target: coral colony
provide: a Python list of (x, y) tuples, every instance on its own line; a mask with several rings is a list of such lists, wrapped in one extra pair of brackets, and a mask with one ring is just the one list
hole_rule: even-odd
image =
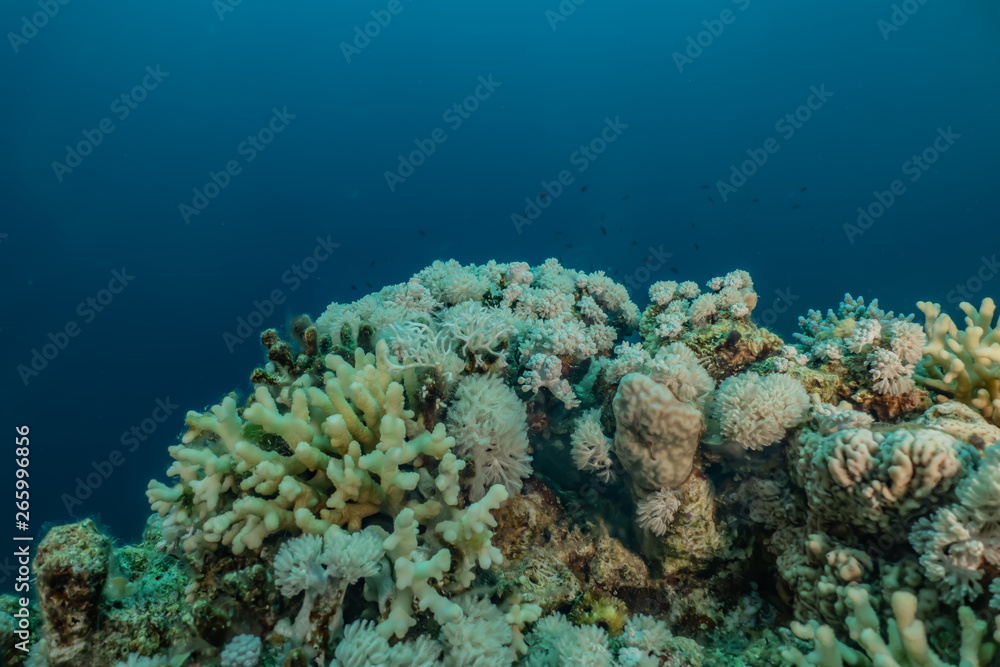
[(153, 512), (140, 545), (116, 546), (89, 520), (50, 529), (33, 562), (37, 597), (26, 624), (13, 597), (0, 598), (0, 644), (6, 665), (99, 666), (558, 666), (987, 666), (1000, 635), (1000, 330), (993, 325), (995, 303), (963, 304), (964, 328), (931, 303), (919, 303), (923, 323), (847, 295), (835, 309), (805, 313), (792, 343), (753, 323), (757, 298), (750, 275), (738, 270), (703, 282), (658, 282), (649, 287), (650, 306), (641, 314), (623, 287), (604, 274), (569, 270), (550, 258), (543, 265), (436, 262), (403, 283), (293, 322), (287, 342), (271, 329), (260, 335), (269, 361), (249, 375), (252, 393), (227, 395), (205, 410), (187, 412), (186, 430), (169, 450), (173, 463), (146, 492)]

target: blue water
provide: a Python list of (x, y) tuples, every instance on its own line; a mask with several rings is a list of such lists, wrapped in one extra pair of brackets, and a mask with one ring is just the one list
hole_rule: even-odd
[[(988, 0), (914, 0), (892, 26), (892, 2), (567, 2), (461, 2), (430, 0), (315, 2), (51, 2), (49, 18), (35, 1), (11, 0), (0, 7), (0, 101), (4, 130), (0, 154), (3, 381), (3, 429), (27, 422), (32, 432), (32, 533), (41, 534), (44, 523), (95, 514), (121, 539), (136, 538), (149, 511), (143, 492), (150, 476), (162, 478), (187, 409), (202, 409), (233, 389), (247, 393), (249, 372), (264, 360), (257, 339), (225, 339), (277, 289), (283, 303), (263, 310), (261, 329), (401, 281), (434, 259), (542, 261), (553, 255), (575, 269), (601, 268), (634, 284), (633, 297), (642, 307), (649, 282), (673, 278), (699, 281), (738, 267), (752, 273), (774, 327), (788, 337), (806, 309), (835, 307), (845, 291), (879, 298), (883, 307), (911, 313), (918, 298), (956, 303), (955, 285), (969, 285), (1000, 245), (998, 204), (1000, 8)], [(433, 136), (444, 139), (402, 183), (385, 175)], [(231, 162), (227, 183), (195, 216), (185, 205)], [(753, 155), (768, 157), (735, 191), (720, 184)], [(53, 338), (64, 345), (36, 375), (23, 371)], [(895, 199), (867, 229), (857, 228), (858, 208)], [(111, 474), (84, 499), (79, 481), (101, 469)], [(535, 220), (518, 224), (529, 198), (548, 205)], [(1000, 296), (1000, 279), (989, 278), (974, 297)], [(610, 126), (600, 155), (578, 153)], [(319, 260), (297, 278), (293, 268), (315, 252)], [(0, 588), (11, 588), (7, 564), (0, 558)], [(125, 435), (148, 419), (144, 442)], [(272, 123), (281, 131), (244, 144)], [(934, 165), (911, 162), (927, 149)]]

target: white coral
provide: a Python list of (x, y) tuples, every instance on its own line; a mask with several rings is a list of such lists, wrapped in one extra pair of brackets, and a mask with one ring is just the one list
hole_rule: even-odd
[(330, 667), (440, 667), (441, 645), (426, 635), (419, 636), (416, 640), (399, 642), (392, 646), (376, 632), (373, 622), (369, 620), (353, 622), (345, 628), (343, 638), (336, 648)]
[(654, 334), (661, 339), (673, 339), (678, 338), (683, 332), (683, 328), (687, 318), (682, 314), (665, 312), (656, 316), (655, 323)]
[(703, 367), (697, 355), (684, 343), (676, 342), (658, 349), (656, 354), (648, 363), (651, 378), (660, 384), (670, 389), (677, 398), (694, 404), (703, 409), (715, 386), (715, 382)]
[(857, 323), (850, 337), (847, 342), (847, 346), (850, 351), (856, 353), (861, 353), (865, 347), (876, 343), (879, 339), (881, 335), (881, 326), (878, 320), (874, 319), (866, 319)]
[(758, 450), (781, 440), (787, 429), (800, 424), (807, 415), (810, 404), (808, 395), (800, 382), (792, 377), (780, 373), (761, 377), (751, 371), (740, 375), (727, 378), (720, 385), (716, 395), (715, 416), (719, 421), (723, 435), (749, 449)]
[(610, 384), (617, 382), (626, 375), (633, 372), (641, 372), (646, 364), (650, 361), (650, 357), (640, 344), (625, 342), (615, 348), (614, 357), (605, 364), (605, 379)]
[(914, 382), (912, 378), (914, 370), (914, 364), (904, 364), (898, 355), (894, 351), (879, 348), (875, 350), (866, 357), (866, 364), (868, 365), (873, 382), (873, 389), (882, 395), (898, 396), (914, 389)]
[(524, 405), (513, 390), (497, 377), (482, 375), (470, 375), (459, 383), (447, 417), (447, 432), (456, 439), (456, 455), (473, 457), (475, 475), (466, 482), (469, 486), (471, 499), (478, 502), (493, 484), (502, 484), (512, 496), (520, 492), (523, 480), (531, 473), (527, 434), (527, 419)]
[(657, 281), (649, 288), (649, 297), (652, 302), (661, 306), (665, 305), (673, 300), (677, 294), (678, 283), (674, 281)]
[(676, 513), (680, 506), (680, 501), (672, 491), (667, 489), (662, 489), (637, 502), (637, 522), (639, 526), (657, 536), (662, 536), (666, 534), (669, 526), (673, 521)]
[(891, 338), (890, 345), (893, 352), (906, 364), (914, 364), (921, 360), (927, 340), (923, 327), (909, 320), (895, 320), (886, 328)]
[(556, 356), (541, 354), (535, 354), (528, 361), (526, 365), (527, 369), (518, 381), (524, 392), (537, 393), (541, 388), (546, 388), (569, 409), (579, 406), (580, 402), (568, 381), (561, 377), (562, 367), (562, 361)]
[(595, 472), (606, 481), (610, 480), (612, 462), (610, 454), (612, 444), (610, 439), (604, 435), (600, 422), (600, 410), (596, 408), (583, 413), (575, 422), (575, 427), (571, 437), (571, 453), (577, 469)]
[(221, 654), (221, 667), (256, 667), (259, 662), (262, 643), (260, 638), (249, 634), (243, 634), (235, 637), (225, 646)]
[(940, 509), (930, 518), (921, 518), (910, 533), (909, 539), (932, 583), (936, 583), (943, 601), (950, 604), (958, 604), (976, 599), (982, 592), (981, 580), (987, 553), (991, 555), (991, 560), (998, 565), (997, 539), (1000, 535), (989, 535), (959, 507), (945, 507)]
[(706, 324), (717, 313), (717, 295), (711, 293), (707, 293), (699, 296), (692, 301), (688, 312), (688, 316), (692, 324), (698, 326)]
[(690, 299), (695, 299), (701, 292), (699, 286), (694, 281), (683, 281), (678, 287), (678, 293), (685, 298)]
[(501, 346), (516, 331), (509, 310), (503, 309), (487, 309), (477, 302), (466, 302), (448, 309), (442, 314), (442, 331), (448, 332), (454, 342), (467, 358), (474, 359), (477, 364), (482, 364), (484, 356), (498, 358), (504, 366), (507, 352)]
[[(339, 528), (329, 531), (325, 539), (309, 534), (287, 540), (280, 548), (274, 562), (274, 582), (285, 597), (293, 597), (301, 593), (305, 594), (301, 608), (294, 622), (290, 624), (284, 619), (275, 627), (278, 632), (298, 641), (303, 641), (310, 630), (310, 616), (317, 599), (331, 587), (339, 605), (348, 586), (361, 578), (377, 574), (384, 553), (381, 529), (372, 527), (350, 535)], [(339, 607), (334, 625), (340, 622)]]

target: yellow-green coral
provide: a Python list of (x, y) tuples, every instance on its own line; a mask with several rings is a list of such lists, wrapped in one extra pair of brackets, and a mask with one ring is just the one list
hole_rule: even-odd
[[(459, 463), (449, 456), (454, 443), (440, 424), (432, 431), (423, 430), (403, 406), (403, 386), (392, 379), (385, 342), (380, 342), (374, 356), (357, 349), (353, 365), (337, 355), (327, 355), (323, 389), (312, 386), (257, 387), (253, 401), (241, 414), (231, 396), (205, 413), (190, 412), (186, 418), (189, 428), (180, 445), (169, 448), (174, 461), (167, 474), (181, 478), (172, 488), (152, 480), (147, 493), (154, 510), (164, 517), (165, 541), (179, 540), (185, 551), (228, 545), (237, 555), (246, 549), (258, 551), (267, 536), (283, 530), (322, 534), (333, 524), (358, 531), (364, 518), (381, 511), (394, 515), (408, 503), (420, 518), (436, 516), (443, 504), (435, 497), (421, 502), (408, 498), (433, 460), (444, 461), (436, 485), (448, 505), (457, 503)], [(258, 429), (282, 437), (292, 455), (264, 449), (243, 435)]]
[(961, 302), (960, 307), (966, 315), (966, 329), (959, 330), (950, 316), (941, 312), (941, 305), (923, 301), (917, 304), (927, 317), (926, 326), (927, 342), (921, 367), (924, 374), (916, 376), (924, 385), (942, 394), (944, 398), (950, 397), (976, 408), (988, 420), (1000, 426), (1000, 328), (992, 324), (995, 308), (994, 300), (986, 297), (978, 310), (968, 302)]
[[(868, 591), (859, 587), (849, 588), (847, 594), (854, 613), (846, 619), (850, 637), (862, 647), (863, 653), (839, 641), (832, 628), (812, 621), (808, 624), (792, 623), (792, 629), (799, 638), (813, 643), (813, 650), (807, 655), (792, 647), (783, 652), (784, 658), (797, 667), (841, 667), (845, 664), (862, 667), (953, 667), (930, 647), (924, 623), (916, 618), (917, 598), (909, 592), (898, 592), (892, 595), (893, 618), (886, 623), (887, 639), (883, 638), (879, 616), (870, 604)], [(987, 621), (978, 620), (970, 607), (961, 607), (958, 612), (961, 629), (961, 645), (959, 651), (959, 667), (986, 667), (996, 652), (996, 645), (982, 642), (987, 630)], [(1000, 627), (993, 635), (994, 641), (1000, 641)]]
[(610, 595), (587, 592), (576, 600), (569, 615), (569, 620), (578, 625), (599, 625), (607, 630), (608, 634), (613, 637), (621, 634), (629, 617), (629, 612), (624, 602)]

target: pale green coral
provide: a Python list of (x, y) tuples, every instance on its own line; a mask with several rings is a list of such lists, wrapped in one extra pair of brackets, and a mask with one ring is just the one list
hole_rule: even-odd
[(916, 304), (926, 316), (927, 345), (923, 350), (924, 358), (921, 364), (922, 374), (917, 377), (920, 382), (943, 395), (962, 402), (979, 410), (983, 416), (994, 424), (1000, 425), (1000, 328), (992, 324), (996, 307), (993, 299), (985, 298), (978, 310), (968, 302), (961, 302), (960, 307), (966, 315), (966, 328), (960, 331), (950, 316), (941, 312), (941, 305), (923, 301)]
[(816, 516), (839, 522), (845, 522), (870, 533), (885, 529), (893, 520), (910, 516), (947, 495), (979, 456), (975, 448), (942, 431), (901, 426), (889, 430), (862, 428), (844, 429), (828, 435), (804, 428), (797, 436), (798, 448), (790, 451), (796, 481), (805, 489), (810, 509)]
[[(812, 642), (813, 650), (807, 655), (792, 647), (782, 653), (786, 660), (798, 667), (841, 667), (845, 664), (862, 667), (951, 667), (955, 664), (965, 667), (986, 667), (995, 653), (996, 645), (982, 641), (987, 631), (986, 621), (976, 619), (975, 613), (968, 607), (960, 607), (958, 614), (962, 631), (959, 663), (949, 663), (930, 648), (924, 623), (916, 618), (917, 600), (912, 594), (904, 592), (895, 593), (892, 598), (893, 617), (886, 622), (886, 639), (882, 634), (879, 616), (871, 606), (867, 591), (861, 588), (853, 588), (847, 593), (854, 613), (846, 619), (850, 637), (862, 647), (863, 653), (839, 641), (831, 628), (813, 621), (808, 624), (793, 623), (792, 629), (799, 638)], [(1000, 628), (994, 634), (994, 641), (1000, 641)]]
[[(412, 463), (443, 459), (455, 445), (440, 423), (433, 431), (422, 430), (404, 406), (403, 386), (392, 379), (385, 343), (380, 343), (374, 356), (357, 350), (353, 365), (335, 354), (327, 356), (324, 388), (283, 386), (275, 399), (267, 387), (257, 387), (254, 402), (240, 414), (231, 396), (207, 413), (188, 413), (189, 428), (181, 444), (169, 448), (175, 460), (167, 474), (181, 478), (173, 488), (152, 480), (147, 493), (154, 510), (164, 517), (164, 537), (168, 548), (180, 543), (186, 552), (226, 545), (238, 554), (246, 550), (258, 551), (266, 537), (284, 529), (322, 535), (332, 524), (358, 530), (366, 517), (379, 512), (394, 514), (404, 506), (408, 492), (416, 489), (420, 478)], [(266, 450), (242, 436), (248, 423), (283, 438), (292, 454)], [(455, 499), (455, 462), (448, 461), (439, 484), (446, 499)], [(419, 515), (436, 515), (441, 503), (430, 498), (422, 504), (409, 501)]]

